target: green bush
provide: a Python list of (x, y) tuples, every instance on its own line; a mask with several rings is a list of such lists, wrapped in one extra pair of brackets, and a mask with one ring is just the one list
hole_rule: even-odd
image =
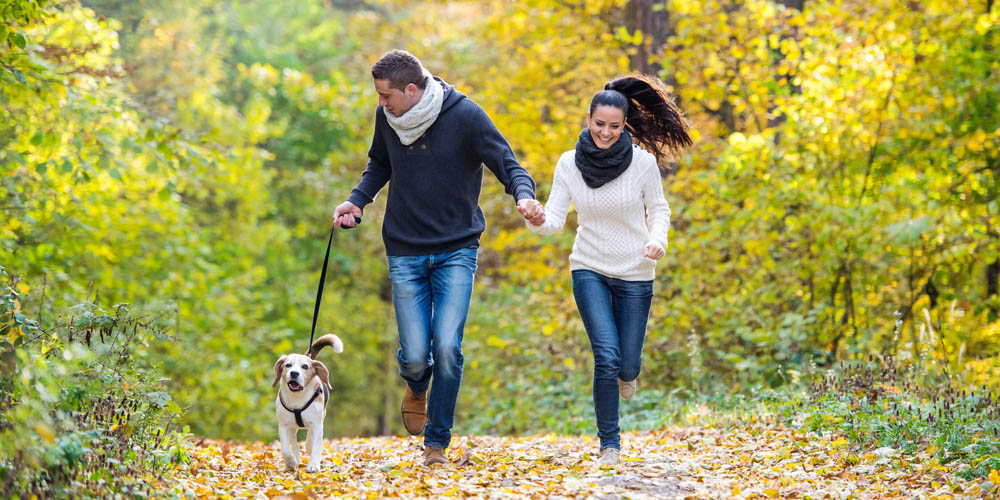
[[(475, 410), (463, 411), (467, 418), (455, 420), (463, 433), (497, 435), (526, 435), (544, 433), (571, 434), (597, 434), (592, 397), (592, 380), (581, 374), (550, 379), (545, 384), (517, 382), (509, 382), (489, 396), (482, 390), (472, 387), (468, 394), (462, 394), (459, 401), (460, 406), (476, 406)], [(641, 389), (629, 400), (620, 399), (619, 422), (622, 432), (658, 429), (676, 420), (689, 409), (685, 401), (678, 397), (678, 391), (668, 394), (656, 389)]]
[[(174, 423), (183, 413), (167, 392), (155, 366), (147, 364), (145, 354), (149, 341), (166, 336), (156, 321), (130, 315), (127, 305), (119, 304), (108, 311), (89, 303), (72, 308), (66, 321), (46, 328), (27, 318), (20, 310), (21, 299), (16, 283), (10, 282), (0, 293), (0, 449), (0, 496), (35, 495), (42, 498), (124, 494), (136, 497), (148, 495), (171, 464), (186, 459), (185, 446)], [(0, 267), (0, 280), (8, 278)]]

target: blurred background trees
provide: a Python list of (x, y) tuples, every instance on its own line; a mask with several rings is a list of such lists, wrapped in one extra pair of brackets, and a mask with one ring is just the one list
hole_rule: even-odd
[[(1000, 164), (1000, 10), (990, 1), (590, 1), (235, 1), (3, 0), (0, 30), (0, 266), (17, 279), (18, 308), (44, 326), (61, 321), (77, 303), (103, 307), (129, 302), (132, 312), (162, 318), (171, 337), (150, 342), (145, 355), (160, 366), (192, 432), (208, 436), (273, 439), (271, 368), (277, 355), (306, 348), (318, 273), (333, 208), (349, 194), (365, 165), (376, 101), (369, 66), (390, 48), (405, 48), (485, 108), (539, 184), (538, 197), (545, 202), (557, 156), (574, 146), (590, 97), (613, 77), (633, 71), (653, 72), (668, 84), (692, 123), (697, 144), (661, 170), (674, 217), (670, 248), (660, 265), (641, 378), (648, 399), (746, 391), (789, 383), (798, 373), (826, 368), (843, 359), (893, 357), (901, 363), (932, 362), (941, 376), (968, 385), (999, 386)], [(500, 185), (487, 173), (481, 201), (489, 226), (483, 237), (477, 286), (465, 336), (466, 370), (456, 432), (523, 432), (547, 428), (588, 429), (590, 350), (572, 299), (568, 269), (573, 230), (542, 239), (529, 233)], [(359, 229), (336, 233), (319, 330), (342, 336), (346, 352), (326, 361), (341, 399), (328, 426), (331, 436), (401, 432), (397, 411), (402, 388), (394, 358), (396, 336), (379, 229), (384, 205), (377, 199)], [(11, 353), (29, 344), (24, 329), (11, 327), (0, 347)]]

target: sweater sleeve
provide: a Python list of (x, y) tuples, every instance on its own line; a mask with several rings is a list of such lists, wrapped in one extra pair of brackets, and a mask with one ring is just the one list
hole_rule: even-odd
[(478, 104), (472, 103), (472, 133), (476, 152), (481, 162), (487, 166), (505, 187), (505, 192), (513, 196), (516, 202), (522, 199), (533, 199), (535, 195), (535, 183), (529, 174), (518, 162), (509, 144), (486, 113)]
[(653, 156), (646, 165), (645, 173), (643, 177), (642, 186), (643, 197), (646, 208), (647, 226), (650, 232), (650, 240), (646, 243), (656, 243), (666, 250), (668, 243), (668, 233), (670, 225), (670, 217), (671, 213), (669, 205), (664, 196), (662, 181)]
[(565, 155), (557, 164), (554, 174), (552, 188), (545, 206), (545, 222), (539, 226), (535, 226), (525, 221), (528, 228), (536, 234), (545, 235), (553, 234), (563, 229), (571, 203), (570, 191), (567, 182), (567, 170), (564, 164)]
[(376, 112), (375, 129), (371, 147), (368, 154), (369, 160), (366, 170), (363, 172), (361, 180), (347, 200), (362, 209), (373, 201), (378, 192), (382, 189), (389, 180), (391, 175), (391, 165), (386, 145), (380, 128), (389, 126), (384, 116), (384, 112), (380, 106)]

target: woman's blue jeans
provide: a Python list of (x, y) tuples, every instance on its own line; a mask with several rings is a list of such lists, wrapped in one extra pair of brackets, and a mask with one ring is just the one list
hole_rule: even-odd
[(388, 256), (388, 265), (400, 345), (397, 355), (400, 374), (414, 393), (426, 392), (434, 379), (428, 398), (427, 421), (424, 431), (424, 445), (447, 448), (450, 442), (457, 397), (461, 383), (463, 367), (463, 356), (461, 346), (465, 324), (470, 304), (477, 261), (477, 249), (472, 247), (437, 254), (420, 256)]
[(601, 449), (610, 447), (620, 448), (618, 417), (619, 397), (617, 380), (630, 381), (636, 379), (640, 372), (642, 350), (652, 297), (652, 281), (627, 281), (608, 277), (589, 270), (574, 270), (572, 274), (574, 296), (590, 341), (594, 356), (593, 398)]

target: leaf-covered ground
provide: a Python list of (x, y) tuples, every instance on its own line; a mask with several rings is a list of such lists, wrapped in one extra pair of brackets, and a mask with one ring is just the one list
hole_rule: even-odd
[(448, 452), (454, 463), (427, 467), (421, 465), (422, 447), (420, 438), (385, 437), (327, 440), (322, 472), (284, 471), (278, 444), (198, 440), (191, 450), (193, 462), (176, 471), (175, 482), (163, 486), (182, 495), (202, 497), (316, 498), (345, 496), (359, 498), (459, 496), (477, 498), (792, 498), (986, 498), (999, 493), (991, 481), (967, 481), (955, 476), (930, 457), (931, 450), (905, 456), (889, 447), (858, 455), (841, 439), (808, 435), (781, 427), (754, 425), (741, 428), (686, 427), (623, 435), (622, 461), (617, 467), (601, 467), (596, 464), (597, 441), (590, 436), (456, 437)]

